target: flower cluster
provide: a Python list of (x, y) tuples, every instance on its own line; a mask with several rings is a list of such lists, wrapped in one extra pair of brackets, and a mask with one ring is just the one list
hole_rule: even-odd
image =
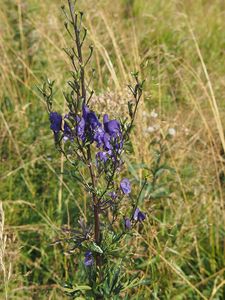
[[(70, 113), (64, 116), (64, 125), (63, 122), (63, 117), (56, 112), (50, 112), (50, 127), (57, 137), (61, 131), (63, 140), (68, 140), (73, 141), (78, 138), (84, 145), (88, 142), (91, 143), (95, 143), (96, 147), (102, 151), (97, 151), (96, 158), (97, 164), (101, 162), (105, 163), (108, 159), (115, 161), (121, 152), (123, 145), (123, 136), (120, 123), (117, 119), (110, 120), (107, 114), (103, 116), (103, 125), (99, 120), (96, 114), (89, 109), (87, 105), (83, 105), (81, 116)], [(146, 217), (144, 212), (143, 214), (137, 206), (130, 217), (124, 217), (124, 226), (125, 230), (130, 230), (133, 224), (139, 222), (143, 222)], [(129, 196), (131, 192), (131, 185), (129, 179), (125, 178), (120, 181), (120, 189), (123, 195)], [(101, 204), (108, 203), (109, 207), (114, 204), (118, 196), (114, 190), (108, 193), (111, 201), (102, 201)], [(85, 260), (84, 262), (85, 266), (93, 266), (94, 258), (89, 250), (85, 254)]]
[[(124, 143), (124, 135), (122, 131), (120, 122), (116, 119), (110, 120), (106, 113), (103, 117), (103, 123), (100, 122), (95, 112), (91, 111), (88, 106), (83, 104), (81, 113), (76, 114), (71, 111), (63, 117), (56, 112), (50, 112), (49, 118), (51, 123), (50, 127), (54, 133), (56, 140), (59, 140), (59, 137), (66, 142), (68, 140), (71, 142), (79, 143), (80, 146), (84, 148), (88, 145), (93, 144), (95, 148), (96, 167), (99, 168), (99, 165), (104, 164), (108, 162), (117, 167), (117, 163), (120, 159)], [(100, 210), (105, 210), (110, 207), (115, 206), (120, 203), (122, 198), (125, 196), (129, 197), (131, 193), (131, 185), (128, 178), (123, 178), (120, 182), (119, 189), (115, 190), (115, 184), (113, 181), (112, 185), (113, 189), (109, 189), (104, 197), (98, 201)], [(141, 212), (137, 206), (134, 206), (130, 216), (124, 216), (124, 231), (130, 230), (137, 222), (143, 222), (146, 218), (145, 213)], [(84, 263), (87, 268), (94, 264), (94, 257), (91, 251), (89, 249), (85, 254)]]
[(78, 138), (82, 143), (83, 145), (88, 142), (89, 143), (96, 143), (96, 147), (102, 150), (97, 152), (96, 157), (97, 161), (102, 162), (106, 162), (110, 158), (116, 159), (121, 152), (123, 145), (123, 137), (120, 123), (117, 119), (110, 120), (106, 113), (103, 117), (103, 125), (99, 120), (95, 112), (90, 110), (87, 105), (83, 105), (82, 110), (81, 116), (75, 114), (70, 112), (64, 118), (64, 125), (62, 116), (56, 112), (50, 112), (50, 119), (51, 124), (50, 128), (54, 131), (55, 137), (57, 137), (61, 131), (64, 141), (68, 139), (72, 141)]

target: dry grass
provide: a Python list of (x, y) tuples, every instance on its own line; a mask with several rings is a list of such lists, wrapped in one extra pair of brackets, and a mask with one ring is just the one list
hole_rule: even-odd
[(7, 236), (4, 231), (4, 226), (5, 218), (3, 209), (2, 202), (0, 202), (0, 270), (2, 275), (1, 276), (1, 286), (2, 284), (4, 290), (3, 292), (6, 300), (8, 299), (8, 289), (9, 281), (11, 277), (11, 270), (12, 266), (10, 260), (9, 262), (8, 253), (9, 249), (7, 249)]

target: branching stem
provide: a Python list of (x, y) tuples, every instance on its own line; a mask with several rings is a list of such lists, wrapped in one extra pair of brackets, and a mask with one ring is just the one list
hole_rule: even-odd
[(78, 62), (79, 60), (80, 73), (81, 91), (82, 97), (84, 101), (85, 104), (86, 102), (86, 97), (85, 78), (85, 72), (83, 62), (82, 49), (82, 45), (84, 40), (83, 38), (81, 42), (80, 35), (80, 29), (78, 25), (78, 15), (75, 13), (73, 4), (72, 4), (71, 0), (68, 0), (68, 2), (71, 18), (71, 22), (73, 26), (75, 41), (76, 48), (77, 52)]

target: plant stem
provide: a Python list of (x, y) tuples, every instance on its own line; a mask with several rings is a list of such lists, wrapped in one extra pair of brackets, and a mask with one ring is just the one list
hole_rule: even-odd
[[(81, 38), (81, 29), (82, 15), (80, 15), (80, 24), (78, 24), (78, 15), (74, 9), (74, 4), (77, 2), (75, 1), (73, 5), (71, 0), (68, 0), (69, 9), (71, 18), (71, 25), (72, 23), (74, 33), (75, 49), (72, 49), (74, 54), (78, 61), (78, 67), (75, 63), (73, 57), (71, 57), (73, 66), (79, 78), (78, 81), (78, 88), (76, 92), (78, 96), (78, 102), (80, 99), (80, 94), (85, 105), (86, 102), (86, 97), (85, 72), (85, 67), (89, 60), (92, 54), (92, 48), (90, 55), (84, 64), (83, 60), (82, 47), (86, 34), (85, 30), (83, 40)], [(96, 177), (93, 168), (92, 164), (91, 151), (90, 145), (87, 146), (87, 157), (85, 154), (82, 147), (78, 140), (79, 149), (81, 150), (84, 159), (87, 163), (91, 179), (92, 191), (91, 190), (92, 195), (92, 199), (94, 208), (94, 237), (96, 245), (100, 245), (101, 239), (100, 219), (99, 210), (99, 200), (96, 193)], [(102, 279), (102, 274), (101, 269), (102, 263), (102, 259), (101, 255), (97, 252), (96, 259), (96, 268), (99, 272), (99, 281), (103, 280)], [(95, 300), (102, 300), (103, 296), (99, 295), (95, 295)]]
[(82, 50), (82, 45), (80, 39), (80, 28), (78, 28), (78, 15), (75, 13), (73, 4), (72, 4), (71, 0), (68, 0), (69, 7), (70, 13), (72, 19), (72, 23), (74, 31), (75, 43), (77, 51), (77, 56), (79, 64), (80, 74), (81, 92), (84, 103), (86, 102), (86, 97), (85, 78), (85, 74), (83, 61)]
[[(99, 207), (98, 199), (95, 192), (96, 183), (96, 179), (95, 175), (93, 171), (91, 160), (91, 155), (90, 144), (87, 149), (88, 165), (91, 178), (93, 191), (92, 192), (92, 197), (94, 208), (94, 236), (96, 244), (99, 245), (100, 243), (101, 234), (100, 227)], [(96, 259), (96, 266), (100, 268), (102, 263), (101, 258), (99, 254), (97, 254)]]

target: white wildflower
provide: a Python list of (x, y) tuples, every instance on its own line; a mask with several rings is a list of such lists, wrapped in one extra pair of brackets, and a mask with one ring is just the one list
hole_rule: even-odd
[(168, 134), (172, 136), (175, 136), (176, 134), (176, 130), (173, 128), (169, 128), (168, 130)]

